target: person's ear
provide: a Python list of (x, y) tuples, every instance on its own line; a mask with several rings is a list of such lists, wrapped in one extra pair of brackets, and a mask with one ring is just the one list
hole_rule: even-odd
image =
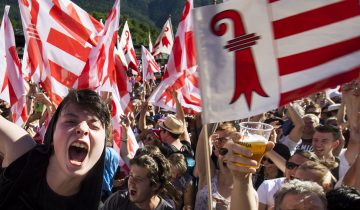
[(333, 140), (332, 147), (334, 149), (335, 149), (340, 145), (340, 141), (339, 140), (335, 140), (334, 142)]
[(153, 183), (151, 187), (153, 192), (156, 192), (160, 189), (161, 185), (160, 183), (155, 183), (154, 185)]

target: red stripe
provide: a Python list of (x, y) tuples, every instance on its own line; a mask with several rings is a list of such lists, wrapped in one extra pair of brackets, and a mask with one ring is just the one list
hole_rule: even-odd
[(63, 11), (59, 7), (55, 6), (53, 6), (50, 11), (49, 13), (52, 18), (59, 24), (69, 33), (79, 42), (82, 44), (80, 45), (85, 45), (86, 42), (89, 42), (91, 44), (95, 45), (91, 40), (90, 38), (91, 32), (88, 30), (80, 23), (75, 20)]
[(78, 22), (81, 23), (80, 17), (79, 17), (73, 4), (69, 4), (66, 9), (67, 9), (68, 12), (71, 17)]
[(281, 58), (278, 59), (279, 67), (279, 73), (281, 76), (297, 72), (316, 66), (320, 65), (337, 58), (351, 53), (359, 50), (360, 42), (360, 36), (349, 40), (319, 48), (309, 51)]
[(90, 15), (89, 16), (89, 17), (92, 23), (97, 31), (98, 32), (100, 32), (103, 28), (103, 26), (99, 23), (101, 22), (99, 22), (94, 18)]
[(60, 66), (54, 62), (50, 60), (49, 59), (49, 63), (51, 74), (51, 76), (55, 79), (60, 83), (70, 88), (72, 87), (78, 77), (76, 75)]
[(194, 36), (192, 31), (190, 31), (185, 33), (185, 44), (187, 60), (187, 67), (190, 68), (196, 65), (196, 53), (194, 40)]
[(360, 72), (360, 66), (359, 66), (347, 72), (333, 76), (324, 80), (311, 84), (295, 90), (284, 93), (281, 94), (281, 97), (279, 106), (286, 104), (297, 99), (299, 99), (307, 96), (311, 94), (322, 90), (327, 88), (334, 87), (334, 86), (348, 82), (358, 77)]
[(174, 60), (175, 68), (177, 72), (181, 72), (181, 68), (182, 52), (181, 43), (179, 37), (176, 37), (175, 40), (173, 47), (173, 56)]
[(17, 53), (16, 48), (17, 47), (13, 46), (9, 48), (9, 51), (13, 61), (16, 66), (18, 71), (19, 71), (20, 75), (22, 74), (21, 67), (21, 66)]
[(273, 22), (274, 31), (274, 35), (275, 39), (279, 39), (288, 36), (303, 32), (309, 30), (324, 26), (333, 23), (353, 17), (360, 14), (359, 5), (357, 5), (355, 1), (342, 1), (337, 3), (336, 3), (306, 12), (279, 20)]
[(52, 28), (53, 29), (50, 29), (49, 35), (47, 41), (49, 43), (66, 52), (74, 57), (78, 58), (84, 62), (86, 62), (91, 49), (89, 48), (83, 47), (83, 45), (76, 40)]

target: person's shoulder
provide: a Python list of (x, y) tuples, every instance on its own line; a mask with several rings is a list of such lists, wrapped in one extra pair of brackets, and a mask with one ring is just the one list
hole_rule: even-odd
[(281, 177), (279, 178), (272, 179), (266, 180), (264, 180), (262, 184), (261, 184), (259, 188), (263, 187), (264, 188), (271, 188), (278, 185), (282, 185), (284, 183), (285, 179), (285, 177)]
[(161, 199), (159, 204), (155, 210), (175, 210), (175, 207), (174, 206), (169, 203), (171, 202), (169, 202), (163, 198), (160, 197), (160, 199)]
[(127, 190), (120, 190), (109, 196), (109, 197), (105, 202), (103, 208), (102, 206), (102, 210), (103, 210), (122, 209), (129, 204), (128, 203), (127, 201), (129, 201), (128, 192)]

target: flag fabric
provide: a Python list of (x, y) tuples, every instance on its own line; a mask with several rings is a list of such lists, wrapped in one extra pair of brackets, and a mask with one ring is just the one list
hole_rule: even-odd
[(127, 20), (124, 25), (120, 40), (120, 47), (123, 49), (128, 67), (135, 71), (137, 73), (139, 73), (138, 66), (138, 62), (136, 56), (130, 31), (128, 25)]
[(169, 17), (167, 21), (166, 21), (160, 34), (158, 37), (152, 50), (150, 48), (150, 52), (152, 52), (152, 55), (155, 57), (161, 54), (162, 53), (170, 55), (173, 45), (174, 39), (171, 21), (171, 17)]
[(97, 45), (98, 38), (97, 34), (102, 30), (102, 25), (88, 14), (88, 13), (77, 6), (69, 0), (47, 1), (42, 1), (41, 4), (35, 0), (18, 0), (19, 4), (27, 49), (28, 60), (30, 69), (30, 78), (36, 73), (40, 79), (40, 83), (50, 98), (55, 104), (59, 104), (64, 96), (68, 93), (68, 89), (74, 85), (85, 66), (92, 48)]
[(154, 73), (156, 72), (160, 72), (160, 68), (158, 64), (156, 62), (154, 58), (144, 46), (142, 46), (142, 62), (143, 80), (146, 81), (147, 81), (151, 79), (154, 80), (156, 79)]
[(125, 114), (129, 114), (128, 113), (133, 111), (133, 109), (131, 101), (130, 92), (132, 92), (132, 85), (129, 81), (129, 79), (127, 75), (127, 70), (128, 68), (126, 60), (124, 53), (122, 49), (118, 47), (116, 50), (115, 59), (115, 69), (116, 67), (115, 75), (115, 79), (120, 98), (120, 103), (121, 107)]
[(28, 118), (27, 114), (26, 97), (27, 96), (25, 85), (26, 82), (23, 77), (20, 61), (16, 50), (14, 33), (12, 25), (8, 15), (9, 14), (10, 6), (5, 6), (4, 13), (2, 21), (0, 28), (0, 90), (0, 98), (6, 101), (10, 104), (12, 113), (12, 117), (13, 121), (21, 127)]
[(197, 66), (195, 46), (193, 32), (192, 14), (191, 11), (193, 7), (193, 0), (187, 0), (178, 28), (175, 38), (173, 47), (163, 76), (163, 80), (149, 98), (149, 102), (153, 103), (154, 105), (162, 107), (168, 110), (175, 111), (175, 102), (172, 96), (172, 91), (177, 91), (179, 100), (185, 112), (190, 113), (196, 113), (201, 111), (201, 105), (200, 92), (199, 88)]
[(275, 1), (259, 0), (244, 0), (242, 1), (228, 1), (222, 4), (208, 6), (195, 9), (194, 16), (197, 49), (200, 68), (204, 123), (241, 119), (273, 109), (292, 101), (309, 95), (314, 92), (349, 81), (357, 77), (360, 71), (360, 15), (359, 5), (356, 0), (348, 0), (338, 1), (332, 0), (310, 1), (280, 0)]
[(97, 45), (92, 48), (87, 61), (86, 65), (81, 74), (78, 80), (77, 89), (85, 88), (89, 88), (94, 90), (98, 88), (102, 91), (110, 91), (113, 81), (111, 81), (112, 77), (110, 75), (114, 74), (115, 70), (115, 46), (117, 42), (118, 31), (120, 18), (120, 0), (116, 0), (112, 8), (107, 17), (104, 27), (98, 34), (99, 39)]
[(152, 52), (153, 50), (153, 46), (150, 33), (149, 31), (149, 52)]

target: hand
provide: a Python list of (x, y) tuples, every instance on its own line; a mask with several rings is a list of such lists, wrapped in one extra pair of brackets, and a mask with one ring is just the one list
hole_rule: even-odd
[(123, 114), (123, 115), (120, 116), (120, 122), (123, 128), (128, 129), (130, 128), (130, 122), (128, 116), (127, 116)]
[(276, 128), (274, 128), (271, 132), (270, 134), (269, 141), (273, 141), (271, 142), (275, 143), (277, 142), (277, 137)]
[[(231, 171), (232, 174), (235, 179), (242, 178), (251, 173), (255, 173), (258, 162), (249, 158), (252, 156), (252, 152), (248, 149), (242, 146), (231, 141), (230, 141), (226, 143), (224, 147), (228, 150), (227, 154), (225, 156), (224, 160), (227, 161), (227, 166)], [(269, 151), (274, 147), (274, 143), (270, 141), (266, 144), (266, 148), (265, 152)]]

